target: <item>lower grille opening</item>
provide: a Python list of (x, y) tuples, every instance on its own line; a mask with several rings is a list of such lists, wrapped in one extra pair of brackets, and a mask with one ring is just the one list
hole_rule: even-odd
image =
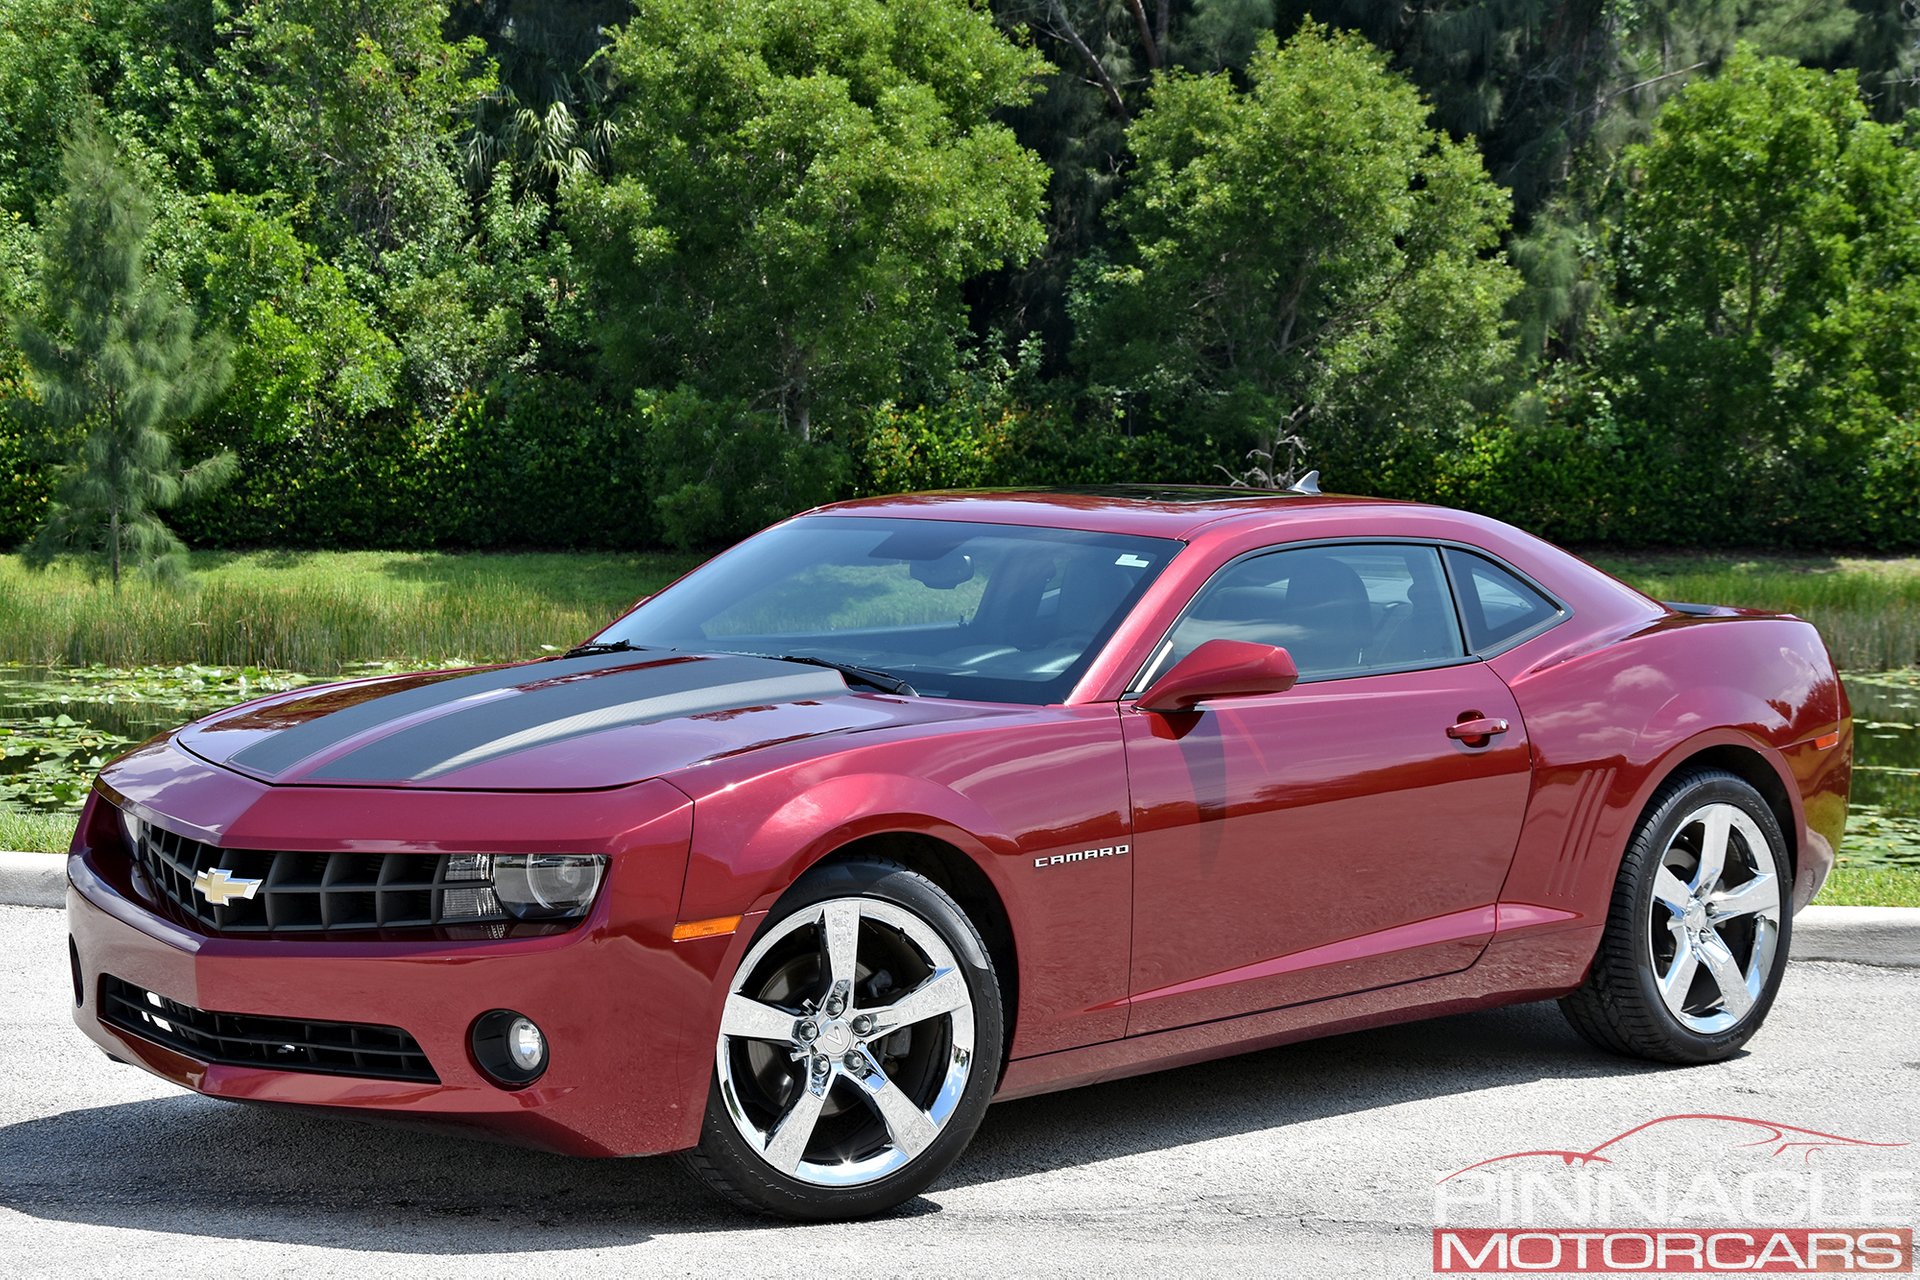
[(318, 1021), (204, 1011), (161, 996), (111, 975), (101, 976), (99, 1013), (103, 1022), (206, 1063), (438, 1084), (439, 1079), (414, 1037), (398, 1027)]

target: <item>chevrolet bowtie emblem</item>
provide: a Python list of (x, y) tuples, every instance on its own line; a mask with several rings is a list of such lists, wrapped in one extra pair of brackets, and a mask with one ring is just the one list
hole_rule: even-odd
[(199, 872), (194, 879), (194, 888), (212, 905), (223, 906), (233, 901), (253, 898), (264, 881), (257, 879), (236, 879), (226, 869), (211, 869)]

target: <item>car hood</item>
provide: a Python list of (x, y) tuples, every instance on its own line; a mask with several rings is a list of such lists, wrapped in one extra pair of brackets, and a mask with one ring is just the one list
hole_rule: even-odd
[(193, 723), (178, 733), (177, 744), (198, 757), (268, 783), (492, 790), (587, 790), (627, 785), (780, 742), (965, 716), (967, 704), (851, 692), (839, 672), (775, 660), (731, 655), (699, 655), (657, 650), (603, 654), (459, 671), (423, 673), (308, 688), (246, 704)]

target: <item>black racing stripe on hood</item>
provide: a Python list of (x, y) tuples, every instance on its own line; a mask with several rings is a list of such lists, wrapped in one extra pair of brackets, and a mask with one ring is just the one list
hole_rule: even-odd
[(306, 776), (309, 781), (427, 780), (513, 753), (616, 727), (763, 704), (846, 695), (848, 689), (839, 673), (765, 659), (728, 656), (676, 664), (656, 663), (577, 678), (537, 682), (509, 697), (493, 699), (408, 727), (330, 761)]
[[(619, 652), (529, 664), (522, 664), (452, 677), (374, 697), (273, 734), (235, 754), (228, 763), (270, 778), (278, 775), (304, 760), (384, 723), (479, 695), (558, 676), (574, 675), (647, 661), (645, 653)], [(667, 661), (695, 665), (679, 655), (662, 655)]]

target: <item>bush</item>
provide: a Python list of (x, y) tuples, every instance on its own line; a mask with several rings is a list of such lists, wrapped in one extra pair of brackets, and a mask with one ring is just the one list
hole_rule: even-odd
[(1920, 422), (1906, 421), (1895, 426), (1876, 443), (1868, 462), (1865, 495), (1866, 520), (1878, 547), (1887, 550), (1920, 548)]
[(863, 492), (879, 494), (955, 488), (1131, 483), (1219, 483), (1224, 479), (1209, 439), (1196, 445), (1157, 431), (1129, 435), (1112, 426), (1080, 425), (1062, 406), (1009, 403), (997, 395), (985, 398), (957, 395), (942, 403), (899, 409), (889, 406), (877, 414), (859, 449)]
[(1824, 550), (1865, 547), (1886, 553), (1920, 548), (1920, 424), (1900, 423), (1869, 447), (1849, 438), (1820, 453), (1779, 454), (1765, 452), (1698, 460), (1671, 436), (1640, 424), (1616, 424), (1604, 418), (1598, 421), (1490, 422), (1466, 431), (1436, 458), (1428, 485), (1399, 485), (1398, 493), (1483, 512), (1560, 542), (1617, 546), (1765, 547)]
[(970, 402), (957, 402), (939, 406), (919, 406), (902, 410), (888, 405), (878, 412), (864, 440), (861, 455), (864, 491), (876, 494), (1006, 485), (1012, 472), (1016, 421), (1012, 415)]
[(851, 475), (847, 455), (829, 442), (805, 441), (768, 415), (751, 412), (740, 405), (709, 400), (683, 387), (667, 394), (639, 392), (636, 404), (647, 457), (646, 474), (654, 501), (654, 528), (662, 542), (677, 549), (725, 545), (784, 517), (838, 497)]
[(230, 490), (178, 512), (180, 532), (198, 545), (326, 548), (533, 547), (634, 549), (653, 545), (643, 441), (633, 419), (610, 410), (574, 381), (531, 377), (459, 402), (443, 421), (373, 419), (347, 439), (323, 441), (253, 440), (241, 445), (242, 477)]
[(28, 439), (0, 406), (0, 550), (11, 550), (27, 540), (45, 517), (51, 490), (51, 473), (34, 458)]

